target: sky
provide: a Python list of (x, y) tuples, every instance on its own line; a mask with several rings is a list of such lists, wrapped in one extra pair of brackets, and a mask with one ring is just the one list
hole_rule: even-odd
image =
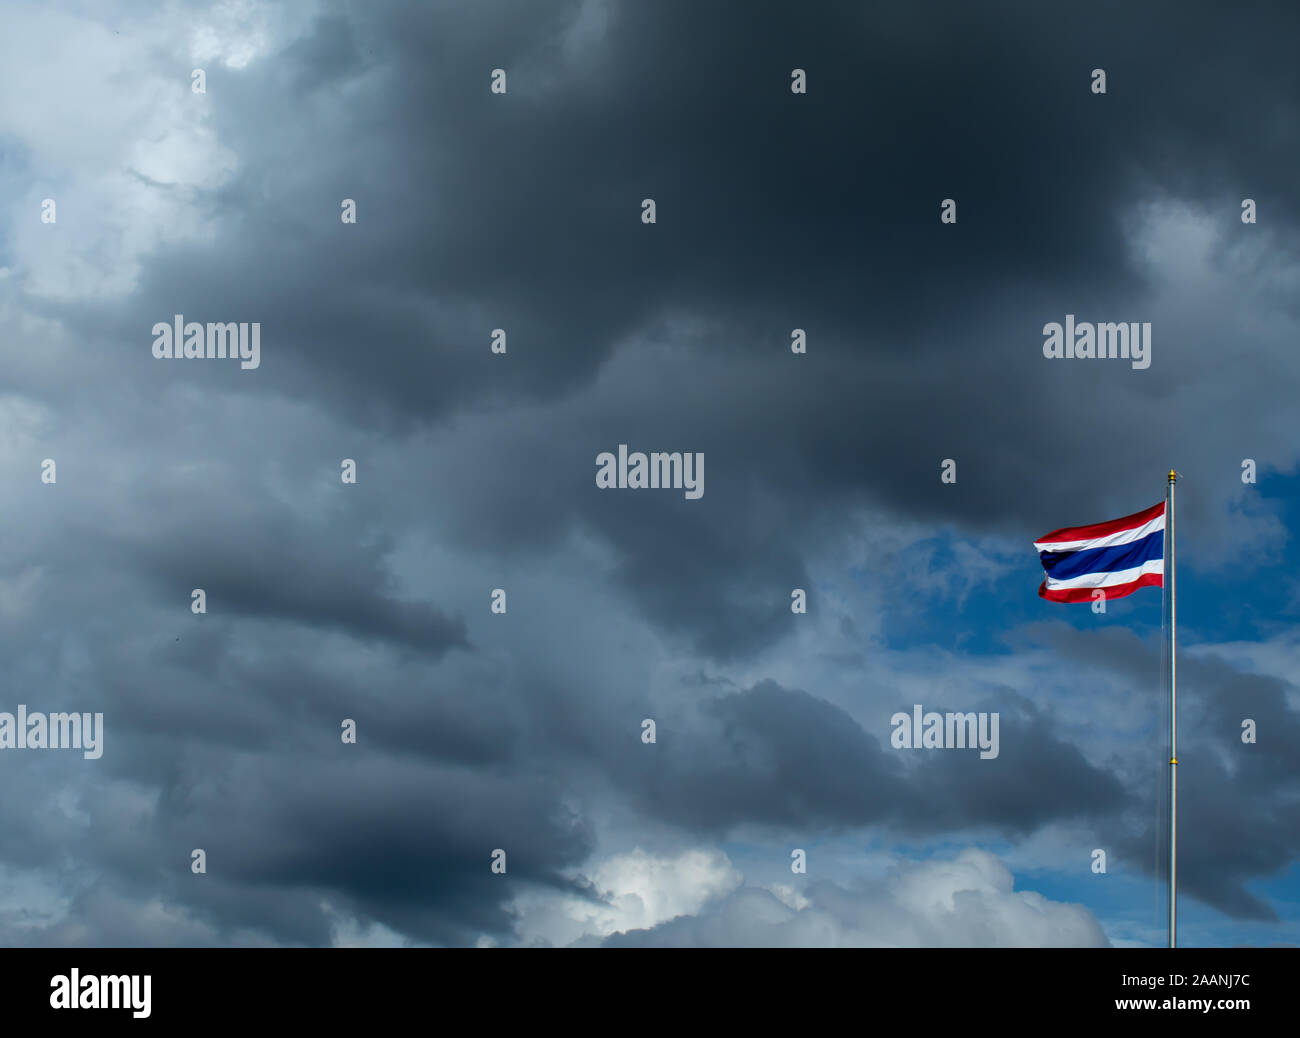
[[(1300, 944), (1300, 579), (1300, 431), (1298, 8), (1282, 4), (805, 3), (596, 0), (134, 4), (11, 0), (0, 49), (0, 477), (7, 492), (0, 560), (0, 710), (102, 712), (102, 751), (0, 748), (0, 946), (1133, 946), (1165, 943), (1165, 744), (1161, 593), (1148, 588), (1096, 611), (1040, 600), (1036, 537), (1157, 505), (1178, 469), (1179, 943), (1211, 946)], [(998, 714), (1001, 752), (894, 748), (890, 717), (913, 708)], [(1044, 357), (1044, 325), (1078, 321), (1150, 323), (1150, 363)], [(259, 324), (260, 363), (154, 357), (154, 326), (174, 320)], [(600, 488), (597, 456), (619, 448), (704, 455), (703, 490)]]

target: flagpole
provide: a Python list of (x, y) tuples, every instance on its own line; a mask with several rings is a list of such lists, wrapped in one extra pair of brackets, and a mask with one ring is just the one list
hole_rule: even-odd
[(1169, 610), (1170, 746), (1170, 861), (1168, 939), (1170, 948), (1176, 947), (1176, 926), (1177, 872), (1176, 861), (1177, 839), (1177, 808), (1176, 691), (1176, 590), (1175, 557), (1175, 484), (1177, 474), (1172, 468), (1168, 475), (1167, 506), (1168, 550), (1168, 573), (1165, 579), (1168, 590)]

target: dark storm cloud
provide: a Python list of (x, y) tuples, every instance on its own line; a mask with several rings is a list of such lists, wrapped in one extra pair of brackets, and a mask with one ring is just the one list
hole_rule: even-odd
[[(217, 625), (185, 624), (169, 628), (143, 658), (136, 647), (107, 649), (95, 658), (114, 706), (116, 723), (149, 740), (124, 768), (131, 777), (150, 782), (168, 780), (176, 758), (170, 743), (199, 737), (203, 744), (263, 752), (279, 751), (289, 739), (300, 749), (319, 750), (324, 734), (336, 739), (342, 717), (354, 719), (372, 745), (396, 756), (407, 755), (452, 764), (483, 766), (513, 761), (521, 734), (517, 694), (478, 681), (472, 700), (454, 693), (455, 685), (420, 658), (389, 658), (383, 666), (339, 667), (339, 656), (356, 647), (356, 642), (319, 640), (304, 632), (279, 632), (265, 642), (248, 637), (248, 626), (221, 622)], [(286, 715), (294, 717), (294, 724), (283, 725)], [(255, 644), (255, 659), (245, 656)]]
[[(348, 764), (340, 753), (335, 761), (294, 774), (279, 772), (263, 777), (274, 784), (257, 802), (261, 808), (230, 811), (223, 797), (202, 804), (201, 824), (191, 815), (180, 829), (228, 861), (223, 870), (241, 889), (246, 885), (341, 891), (359, 911), (419, 940), (467, 944), (480, 932), (507, 932), (510, 924), (501, 907), (507, 892), (521, 881), (573, 888), (557, 874), (560, 867), (577, 865), (591, 849), (581, 821), (564, 816), (559, 788), (537, 781), (522, 784), (513, 778), (395, 765), (385, 759)], [(491, 873), (491, 851), (496, 847), (507, 849), (507, 876)], [(486, 846), (483, 837), (492, 833), (498, 838)], [(228, 918), (233, 906), (225, 905), (221, 914)]]
[[(258, 311), (294, 365), (268, 359), (268, 386), (303, 379), (374, 421), (437, 419), (485, 397), (552, 398), (586, 384), (623, 338), (654, 333), (672, 313), (702, 321), (660, 379), (662, 397), (562, 431), (550, 421), (520, 434), (552, 439), (551, 463), (537, 467), (515, 452), (481, 457), (480, 467), (504, 470), (533, 516), (509, 508), (494, 534), (517, 543), (532, 538), (536, 514), (588, 520), (625, 555), (625, 583), (655, 622), (693, 632), (697, 646), (722, 658), (767, 642), (775, 614), (750, 604), (746, 559), (799, 575), (799, 559), (772, 557), (776, 539), (807, 544), (812, 512), (881, 498), (904, 513), (1011, 529), (1007, 517), (1042, 525), (1078, 507), (1078, 486), (1101, 485), (1123, 511), (1167, 456), (1125, 449), (1151, 434), (1142, 398), (1166, 392), (1217, 340), (1177, 344), (1160, 326), (1155, 370), (1084, 369), (1042, 361), (1040, 324), (1072, 311), (1147, 317), (1143, 274), (1131, 264), (1124, 235), (1134, 202), (1166, 192), (1219, 206), (1230, 229), (1237, 201), (1221, 197), (1234, 176), (1279, 220), (1295, 217), (1285, 179), (1297, 142), (1277, 129), (1262, 142), (1257, 118), (1276, 128), (1279, 99), (1297, 96), (1273, 23), (1229, 13), (1175, 31), (1112, 7), (1054, 21), (1025, 5), (935, 19), (897, 8), (871, 17), (858, 5), (746, 8), (743, 32), (723, 7), (616, 5), (605, 29), (568, 57), (559, 42), (579, 6), (542, 6), (527, 21), (507, 7), (417, 9), (352, 30), (373, 54), (368, 83), (333, 120), (328, 104), (297, 139), (324, 168), (285, 163), (278, 131), (303, 102), (292, 86), (294, 55), (232, 83), (233, 101), (213, 98), (217, 124), (241, 143), (246, 169), (220, 204), (233, 229), (216, 250), (162, 257), (129, 312), (151, 297), (160, 313)], [(668, 519), (652, 538), (619, 507), (589, 506), (571, 490), (598, 450), (636, 438), (704, 451), (713, 460), (710, 504)], [(1191, 419), (1194, 403), (1152, 445), (1180, 442), (1194, 469), (1221, 468), (1227, 456)], [(1228, 30), (1252, 38), (1251, 51), (1216, 52), (1211, 74), (1185, 60), (1191, 31), (1212, 41)], [(939, 458), (957, 455), (962, 465), (958, 488), (942, 488), (933, 474)], [(814, 351), (796, 362), (784, 344), (790, 327), (808, 327)], [(344, 230), (332, 217), (341, 196), (358, 197), (362, 222)], [(808, 97), (790, 95), (787, 75), (795, 60), (813, 76)], [(1113, 85), (1105, 98), (1087, 92), (1087, 72), (1104, 65)], [(509, 95), (489, 94), (485, 75), (496, 66), (513, 74)], [(509, 360), (486, 353), (491, 327), (511, 333)], [(957, 228), (938, 223), (938, 199), (960, 195)], [(642, 227), (636, 206), (647, 195), (659, 202), (659, 225)], [(335, 87), (361, 74), (351, 63), (317, 79)], [(269, 106), (268, 118), (250, 127), (247, 111)], [(331, 20), (317, 32), (333, 41), (344, 31)], [(335, 46), (304, 44), (304, 61)], [(1191, 523), (1206, 506), (1194, 496), (1187, 503)], [(685, 389), (693, 414), (672, 403)], [(1073, 449), (1081, 421), (1091, 435)], [(608, 391), (628, 401), (626, 382)]]
[[(111, 887), (144, 901), (159, 898), (203, 929), (206, 940), (235, 941), (240, 930), (265, 933), (279, 943), (329, 944), (331, 922), (320, 910), (322, 900), (364, 919), (377, 920), (417, 941), (469, 944), (481, 933), (509, 933), (511, 920), (504, 906), (525, 884), (584, 893), (561, 873), (585, 860), (593, 845), (585, 823), (565, 808), (562, 787), (543, 779), (439, 767), (337, 748), (334, 753), (306, 755), (282, 745), (259, 757), (231, 758), (229, 750), (205, 751), (192, 741), (185, 761), (172, 760), (173, 772), (148, 823), (124, 811), (111, 791), (87, 792), (82, 800), (91, 817), (88, 832), (74, 825), (42, 794), (9, 806), (2, 812), (16, 848), (5, 857), (16, 866), (88, 860), (112, 878)], [(90, 930), (76, 944), (112, 944), (134, 931), (148, 941), (147, 928)], [(153, 749), (155, 774), (167, 754), (166, 745), (132, 740), (134, 747)], [(190, 873), (191, 849), (206, 851), (208, 873)], [(507, 874), (490, 872), (492, 850), (507, 849)], [(94, 912), (73, 902), (72, 917), (87, 926)], [(79, 893), (77, 900), (108, 895), (91, 887)], [(167, 939), (162, 919), (153, 941)]]
[[(138, 291), (115, 308), (84, 311), (147, 382), (176, 377), (143, 350), (148, 323), (180, 312), (195, 319), (260, 318), (266, 344), (258, 379), (225, 368), (186, 375), (204, 384), (319, 398), (376, 428), (434, 422), (492, 401), (547, 401), (553, 409), (513, 432), (548, 448), (480, 450), (475, 467), (500, 491), (476, 537), (527, 545), (570, 525), (590, 525), (622, 555), (621, 581), (649, 618), (720, 660), (771, 642), (780, 607), (756, 600), (755, 573), (781, 572), (791, 587), (804, 578), (801, 550), (866, 501), (883, 501), (897, 513), (1021, 535), (1075, 516), (1082, 504), (1125, 512), (1149, 499), (1177, 444), (1180, 466), (1222, 479), (1207, 494), (1220, 501), (1243, 449), (1265, 455), (1262, 416), (1289, 406), (1291, 376), (1238, 409), (1244, 447), (1209, 434), (1195, 392), (1158, 422), (1150, 408), (1212, 360), (1222, 341), (1212, 325), (1186, 336), (1157, 320), (1152, 370), (1043, 361), (1040, 326), (1071, 311), (1101, 319), (1151, 319), (1147, 278), (1127, 250), (1135, 202), (1169, 195), (1214, 206), (1221, 231), (1240, 235), (1236, 204), (1247, 191), (1266, 209), (1270, 228), (1297, 216), (1287, 178), (1300, 147), (1278, 114), (1299, 95), (1279, 27), (1298, 15), (1259, 8), (1182, 19), (1100, 4), (1073, 15), (1022, 4), (938, 12), (832, 3), (817, 5), (610, 5), (605, 18), (580, 18), (582, 4), (393, 7), (323, 18), (274, 59), (222, 78), (207, 99), (219, 137), (239, 154), (238, 170), (219, 193), (195, 201), (218, 221), (216, 244), (165, 247), (146, 266)], [(618, 443), (703, 451), (711, 463), (705, 500), (648, 517), (660, 504), (598, 501), (590, 492), (595, 454)], [(593, 405), (591, 381), (621, 342), (671, 338), (677, 351), (633, 360)], [(942, 457), (959, 459), (959, 485), (942, 487), (935, 473)], [(1208, 497), (1187, 500), (1188, 533), (1211, 514)], [(1101, 65), (1111, 77), (1107, 96), (1090, 94), (1088, 72)], [(809, 330), (811, 354), (789, 355), (790, 328)], [(939, 200), (958, 198), (959, 225), (939, 224)], [(790, 94), (789, 70), (809, 69), (809, 95)], [(489, 93), (488, 74), (499, 66), (510, 75), (507, 95)], [(494, 327), (509, 332), (508, 357), (486, 350)], [(358, 200), (358, 225), (337, 222), (342, 197)], [(657, 199), (659, 224), (640, 224), (641, 198)], [(659, 387), (654, 400), (634, 388), (645, 377)]]
[(374, 543), (338, 552), (338, 528), (310, 526), (300, 517), (255, 510), (244, 511), (244, 522), (232, 522), (230, 513), (186, 514), (182, 505), (171, 512), (187, 524), (186, 542), (155, 538), (149, 530), (135, 544), (127, 546), (140, 573), (148, 573), (174, 594), (188, 595), (196, 586), (235, 614), (293, 621), (345, 630), (358, 637), (387, 639), (439, 655), (451, 648), (469, 648), (464, 620), (448, 617), (430, 604), (399, 601), (386, 593), (382, 560), (392, 544)]
[[(1126, 793), (1113, 775), (1088, 763), (1027, 701), (1009, 692), (977, 707), (1000, 713), (1000, 756), (982, 761), (974, 749), (912, 755), (890, 745), (891, 727), (869, 734), (844, 711), (815, 696), (768, 682), (709, 701), (704, 709), (709, 724), (679, 734), (668, 729), (655, 758), (637, 769), (626, 790), (652, 811), (689, 828), (720, 837), (747, 822), (809, 833), (882, 823), (903, 833), (930, 833), (989, 827), (1008, 833), (1026, 833), (1053, 819), (1111, 817), (1125, 807)], [(926, 710), (956, 709), (940, 703), (926, 703)], [(911, 703), (899, 707), (910, 715)]]
[[(419, 6), (350, 24), (331, 16), (274, 60), (227, 79), (210, 101), (222, 138), (238, 143), (243, 169), (213, 204), (229, 226), (213, 250), (160, 257), (127, 313), (218, 302), (274, 312), (283, 348), (354, 394), (367, 389), (426, 418), (500, 391), (556, 391), (590, 376), (618, 338), (671, 308), (725, 317), (730, 334), (706, 347), (739, 353), (763, 331), (810, 324), (820, 353), (873, 355), (898, 348), (959, 355), (973, 347), (958, 331), (978, 304), (1007, 289), (1132, 300), (1142, 285), (1120, 237), (1124, 206), (1158, 186), (1198, 199), (1222, 190), (1235, 156), (1261, 203), (1294, 217), (1292, 193), (1283, 172), (1297, 142), (1277, 127), (1276, 109), (1297, 92), (1278, 26), (1241, 11), (1177, 22), (1104, 5), (1050, 18), (1032, 5), (920, 14), (903, 5), (871, 14), (857, 4), (745, 5), (742, 36), (734, 7), (680, 3), (611, 6), (607, 29), (568, 55), (557, 42), (580, 9), (578, 3), (541, 5)], [(1214, 50), (1211, 70), (1186, 60), (1191, 35), (1214, 41), (1229, 26), (1252, 47)], [(519, 344), (508, 364), (483, 361), (488, 329), (514, 329)], [(1087, 72), (1103, 63), (1116, 84), (1104, 99), (1087, 92)], [(809, 96), (790, 95), (787, 77), (795, 59), (812, 74)], [(363, 217), (355, 228), (337, 225), (338, 200), (357, 196)], [(938, 199), (961, 194), (958, 228), (938, 224)], [(507, 96), (487, 92), (491, 68), (517, 69)], [(649, 230), (636, 219), (645, 194), (660, 202), (661, 223)], [(439, 314), (446, 307), (475, 312), (475, 324)], [(310, 150), (285, 163), (285, 137)], [(316, 118), (303, 122), (306, 91)]]

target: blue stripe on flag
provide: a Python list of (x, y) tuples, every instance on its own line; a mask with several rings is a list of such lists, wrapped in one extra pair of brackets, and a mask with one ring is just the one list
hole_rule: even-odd
[(1058, 552), (1043, 551), (1039, 553), (1044, 570), (1051, 578), (1062, 580), (1093, 573), (1122, 571), (1140, 566), (1145, 562), (1163, 558), (1164, 550), (1164, 530), (1156, 531), (1137, 541), (1112, 547)]

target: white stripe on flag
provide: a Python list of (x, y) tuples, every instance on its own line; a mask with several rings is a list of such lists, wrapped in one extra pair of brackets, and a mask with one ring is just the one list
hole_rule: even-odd
[(1045, 551), (1055, 552), (1068, 551), (1084, 548), (1102, 548), (1116, 546), (1134, 542), (1154, 532), (1165, 530), (1165, 517), (1163, 513), (1140, 526), (1129, 530), (1120, 531), (1101, 537), (1081, 540), (1052, 542), (1048, 541), (1034, 542), (1035, 549), (1040, 552)]
[(1146, 574), (1153, 573), (1163, 574), (1163, 558), (1148, 561), (1139, 567), (1120, 571), (1096, 572), (1059, 580), (1046, 576), (1046, 589), (1051, 590), (1074, 588), (1101, 588), (1129, 583)]

